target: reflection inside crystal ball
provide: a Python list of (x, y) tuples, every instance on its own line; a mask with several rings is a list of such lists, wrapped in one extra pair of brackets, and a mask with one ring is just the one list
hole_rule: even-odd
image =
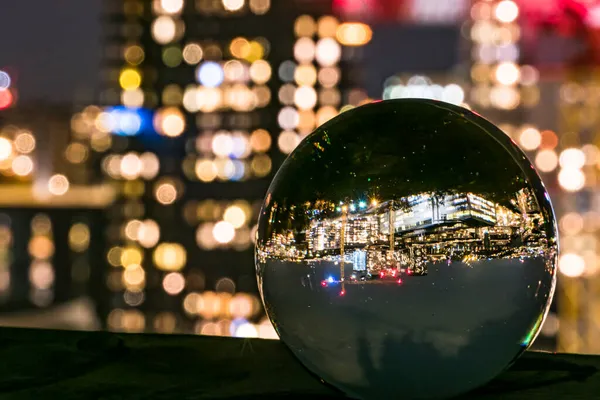
[(393, 100), (366, 105), (344, 113), (324, 125), (306, 138), (283, 164), (269, 188), (260, 214), (256, 252), (257, 278), (265, 308), (281, 339), (310, 371), (350, 396), (365, 399), (422, 399), (449, 398), (474, 389), (492, 380), (515, 360), (536, 338), (551, 301), (556, 281), (557, 239), (555, 221), (548, 194), (532, 165), (511, 139), (488, 121), (463, 108), (427, 100)]

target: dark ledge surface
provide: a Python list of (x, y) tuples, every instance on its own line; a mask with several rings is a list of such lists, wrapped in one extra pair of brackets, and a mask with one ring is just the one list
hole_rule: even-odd
[[(307, 372), (296, 360), (281, 342), (269, 340), (167, 335), (137, 335), (0, 328), (0, 399), (181, 399), (335, 399), (341, 396)], [(510, 369), (486, 387), (465, 398), (498, 399), (508, 400), (515, 399), (600, 399), (600, 356), (571, 355), (528, 352)]]

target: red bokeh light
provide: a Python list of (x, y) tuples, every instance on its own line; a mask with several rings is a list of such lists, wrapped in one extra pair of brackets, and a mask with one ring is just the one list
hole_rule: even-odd
[(13, 96), (10, 90), (0, 90), (0, 110), (5, 109), (11, 106), (13, 102)]

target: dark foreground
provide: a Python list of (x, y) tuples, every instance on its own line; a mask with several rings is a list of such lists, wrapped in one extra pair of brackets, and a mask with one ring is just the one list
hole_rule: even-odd
[[(135, 335), (0, 328), (0, 399), (178, 399), (328, 399), (341, 398), (338, 394), (305, 371), (281, 342), (255, 339), (246, 340), (240, 339), (188, 336)], [(471, 398), (496, 399), (597, 399), (600, 392), (600, 356), (558, 355), (531, 352), (524, 355), (512, 368)]]

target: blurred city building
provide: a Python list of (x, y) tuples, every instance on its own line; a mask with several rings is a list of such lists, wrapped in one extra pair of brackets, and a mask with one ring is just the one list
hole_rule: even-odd
[[(14, 95), (11, 102), (0, 111), (0, 230), (0, 309), (3, 313), (3, 324), (13, 325), (28, 318), (35, 319), (36, 310), (59, 306), (69, 310), (72, 303), (89, 296), (93, 289), (90, 284), (105, 267), (100, 261), (103, 254), (104, 243), (102, 229), (104, 219), (103, 210), (114, 198), (112, 189), (99, 183), (89, 161), (89, 140), (79, 137), (72, 129), (72, 110), (70, 106), (40, 102), (21, 104)], [(0, 71), (0, 92), (16, 93), (11, 77), (6, 71)], [(95, 313), (93, 307), (87, 307), (87, 315), (93, 319)], [(84, 322), (76, 326), (84, 328), (91, 326)]]
[(106, 1), (105, 90), (102, 94), (103, 112), (97, 116), (98, 127), (113, 133), (111, 149), (102, 162), (102, 168), (118, 189), (119, 199), (109, 210), (109, 219), (106, 285), (109, 292), (102, 316), (108, 329), (131, 331), (184, 332), (244, 336), (273, 336), (269, 322), (264, 320), (254, 277), (253, 243), (256, 218), (267, 186), (278, 166), (307, 133), (341, 112), (343, 104), (350, 108), (368, 99), (365, 92), (354, 87), (360, 71), (352, 66), (361, 55), (359, 48), (372, 38), (368, 24), (341, 21), (332, 15), (332, 1), (204, 0)]
[(471, 71), (474, 86), (471, 95), (472, 107), (494, 121), (526, 151), (547, 185), (555, 207), (561, 235), (560, 278), (555, 303), (543, 327), (539, 342), (542, 347), (567, 352), (600, 353), (600, 322), (598, 318), (600, 307), (597, 246), (600, 215), (597, 210), (597, 173), (599, 153), (596, 131), (598, 126), (597, 107), (598, 63), (600, 51), (598, 16), (600, 12), (600, 2), (575, 0), (521, 1), (502, 0), (498, 1), (474, 1), (471, 10), (470, 36), (473, 43), (473, 63)]

